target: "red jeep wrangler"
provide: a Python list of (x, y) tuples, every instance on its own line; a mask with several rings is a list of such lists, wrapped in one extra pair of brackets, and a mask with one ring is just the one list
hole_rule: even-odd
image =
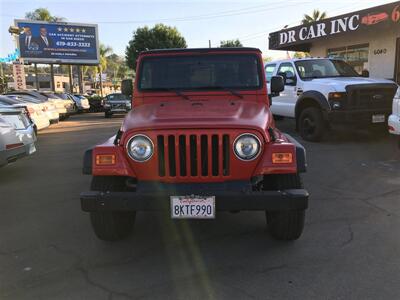
[[(203, 49), (175, 49), (145, 51), (139, 56), (133, 95), (134, 101), (132, 110), (126, 117), (117, 135), (85, 152), (83, 173), (92, 175), (91, 191), (80, 194), (82, 210), (90, 213), (91, 224), (98, 238), (105, 240), (117, 240), (128, 236), (132, 230), (136, 211), (168, 210), (173, 218), (191, 218), (202, 219), (215, 218), (218, 211), (265, 211), (268, 227), (273, 237), (284, 240), (293, 240), (299, 238), (303, 230), (305, 213), (308, 203), (308, 194), (301, 184), (300, 174), (306, 170), (305, 150), (297, 141), (276, 129), (270, 109), (262, 58), (260, 50), (252, 48), (207, 48)], [(277, 94), (283, 90), (283, 78), (278, 76), (271, 79), (271, 94)]]

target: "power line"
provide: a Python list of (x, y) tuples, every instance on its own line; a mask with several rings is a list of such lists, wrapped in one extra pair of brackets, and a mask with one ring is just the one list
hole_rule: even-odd
[[(154, 19), (135, 21), (131, 20), (119, 21), (98, 21), (100, 22), (93, 21), (94, 23), (103, 24), (129, 24), (152, 23), (172, 21), (178, 22), (189, 21), (196, 21), (226, 17), (241, 15), (258, 13), (272, 10), (294, 6), (307, 3), (312, 3), (312, 1), (306, 1), (298, 3), (288, 2), (292, 4), (288, 5), (288, 4), (277, 6), (266, 5), (256, 6), (240, 9), (210, 14), (192, 16), (177, 18)], [(259, 9), (263, 7), (267, 7), (263, 9)], [(286, 2), (287, 1), (283, 1), (279, 3)]]

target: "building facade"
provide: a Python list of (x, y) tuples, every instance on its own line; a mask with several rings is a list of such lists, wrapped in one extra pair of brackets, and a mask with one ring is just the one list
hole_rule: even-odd
[(328, 57), (344, 59), (360, 73), (365, 70), (369, 71), (371, 77), (375, 77), (389, 79), (393, 80), (400, 84), (400, 1), (392, 3), (346, 14), (324, 20), (279, 31), (270, 34), (269, 39), (269, 49), (274, 50), (299, 51), (304, 51), (309, 52), (312, 57)]

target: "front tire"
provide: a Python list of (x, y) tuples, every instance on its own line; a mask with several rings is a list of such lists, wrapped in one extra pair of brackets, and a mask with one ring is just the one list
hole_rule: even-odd
[[(104, 211), (90, 212), (90, 218), (93, 229), (97, 237), (102, 240), (109, 241), (115, 241), (123, 239), (129, 236), (132, 232), (136, 214), (136, 212), (105, 211)], [(116, 176), (95, 176), (92, 178), (91, 189), (93, 191), (100, 191), (104, 192), (111, 191), (126, 191), (125, 178)]]
[(108, 112), (105, 112), (105, 118), (111, 118), (112, 117), (112, 113)]
[(322, 139), (327, 127), (321, 111), (321, 110), (315, 107), (309, 107), (301, 111), (298, 121), (298, 126), (300, 134), (303, 139), (307, 141), (314, 142), (318, 142)]
[[(303, 231), (305, 219), (305, 210), (291, 210), (287, 211), (266, 211), (266, 219), (270, 234), (277, 240), (295, 240), (299, 238)], [(303, 185), (299, 174), (283, 174), (279, 175), (274, 175), (266, 176), (264, 186), (270, 189), (280, 190), (291, 189), (302, 189)]]

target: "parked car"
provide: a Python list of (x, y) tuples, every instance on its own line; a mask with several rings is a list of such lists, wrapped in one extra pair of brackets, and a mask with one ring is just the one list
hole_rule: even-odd
[(105, 113), (105, 117), (107, 118), (111, 118), (113, 114), (121, 114), (129, 112), (131, 109), (131, 99), (125, 95), (121, 93), (114, 93), (106, 96), (103, 100), (103, 105)]
[(330, 127), (335, 125), (356, 126), (364, 128), (381, 128), (385, 130), (388, 118), (391, 112), (393, 99), (397, 89), (397, 84), (389, 80), (362, 77), (349, 65), (342, 60), (325, 58), (305, 58), (277, 61), (266, 64), (267, 82), (270, 76), (283, 76), (285, 83), (285, 90), (278, 95), (273, 95), (271, 110), (275, 116), (296, 118), (296, 127), (303, 139), (314, 142), (320, 141)]
[(88, 96), (88, 99), (90, 107), (90, 112), (103, 112), (104, 110), (103, 103), (103, 99), (101, 96), (93, 95), (92, 96)]
[(26, 103), (32, 103), (40, 105), (42, 110), (49, 120), (51, 124), (55, 124), (59, 122), (59, 118), (60, 116), (57, 109), (56, 108), (55, 104), (49, 101), (42, 101), (31, 96), (25, 95), (5, 95), (8, 97), (20, 102), (22, 106)]
[(70, 99), (68, 95), (64, 93), (57, 93), (49, 92), (45, 91), (47, 92), (41, 92), (42, 95), (44, 95), (53, 99), (57, 99), (57, 101), (61, 101), (61, 102), (66, 110), (66, 112), (62, 119), (63, 120), (67, 119), (69, 116), (77, 112), (76, 111), (76, 110), (74, 101)]
[(0, 167), (26, 156), (33, 154), (36, 150), (35, 144), (36, 138), (33, 122), (32, 124), (23, 109), (9, 108), (0, 107)]
[(14, 91), (6, 93), (6, 95), (23, 95), (30, 96), (41, 101), (42, 102), (49, 102), (54, 104), (56, 109), (59, 114), (59, 120), (62, 120), (68, 117), (67, 112), (64, 101), (57, 97), (51, 97), (51, 95), (47, 95), (46, 93), (35, 91), (37, 90), (17, 90), (19, 91)]
[(392, 113), (389, 117), (388, 124), (389, 128), (389, 132), (392, 134), (399, 136), (399, 148), (400, 146), (400, 87), (398, 87), (396, 94), (394, 98), (393, 103)]
[[(205, 49), (174, 49), (146, 51), (139, 54), (134, 95), (134, 107), (127, 115), (119, 131), (106, 142), (87, 151), (84, 156), (83, 173), (92, 175), (91, 191), (80, 194), (82, 210), (89, 212), (95, 234), (102, 240), (117, 240), (127, 237), (132, 231), (136, 211), (167, 210), (173, 219), (211, 219), (216, 217), (219, 211), (264, 211), (270, 233), (277, 239), (292, 240), (299, 238), (303, 230), (308, 194), (301, 184), (300, 174), (306, 170), (305, 149), (293, 138), (279, 131), (270, 113), (261, 51), (254, 48), (209, 48)], [(284, 89), (283, 79), (275, 76), (271, 86), (271, 92), (277, 94)]]
[(10, 95), (6, 96), (2, 95), (0, 97), (0, 104), (10, 107), (19, 108), (25, 108), (27, 111), (29, 116), (35, 125), (36, 126), (36, 130), (40, 130), (46, 128), (50, 125), (50, 122), (44, 111), (43, 104), (39, 102), (37, 103), (29, 102), (25, 102), (14, 98)]
[(77, 94), (70, 94), (70, 95), (75, 102), (75, 104), (77, 108), (78, 112), (84, 112), (89, 111), (90, 107), (89, 100), (85, 97), (81, 95)]

